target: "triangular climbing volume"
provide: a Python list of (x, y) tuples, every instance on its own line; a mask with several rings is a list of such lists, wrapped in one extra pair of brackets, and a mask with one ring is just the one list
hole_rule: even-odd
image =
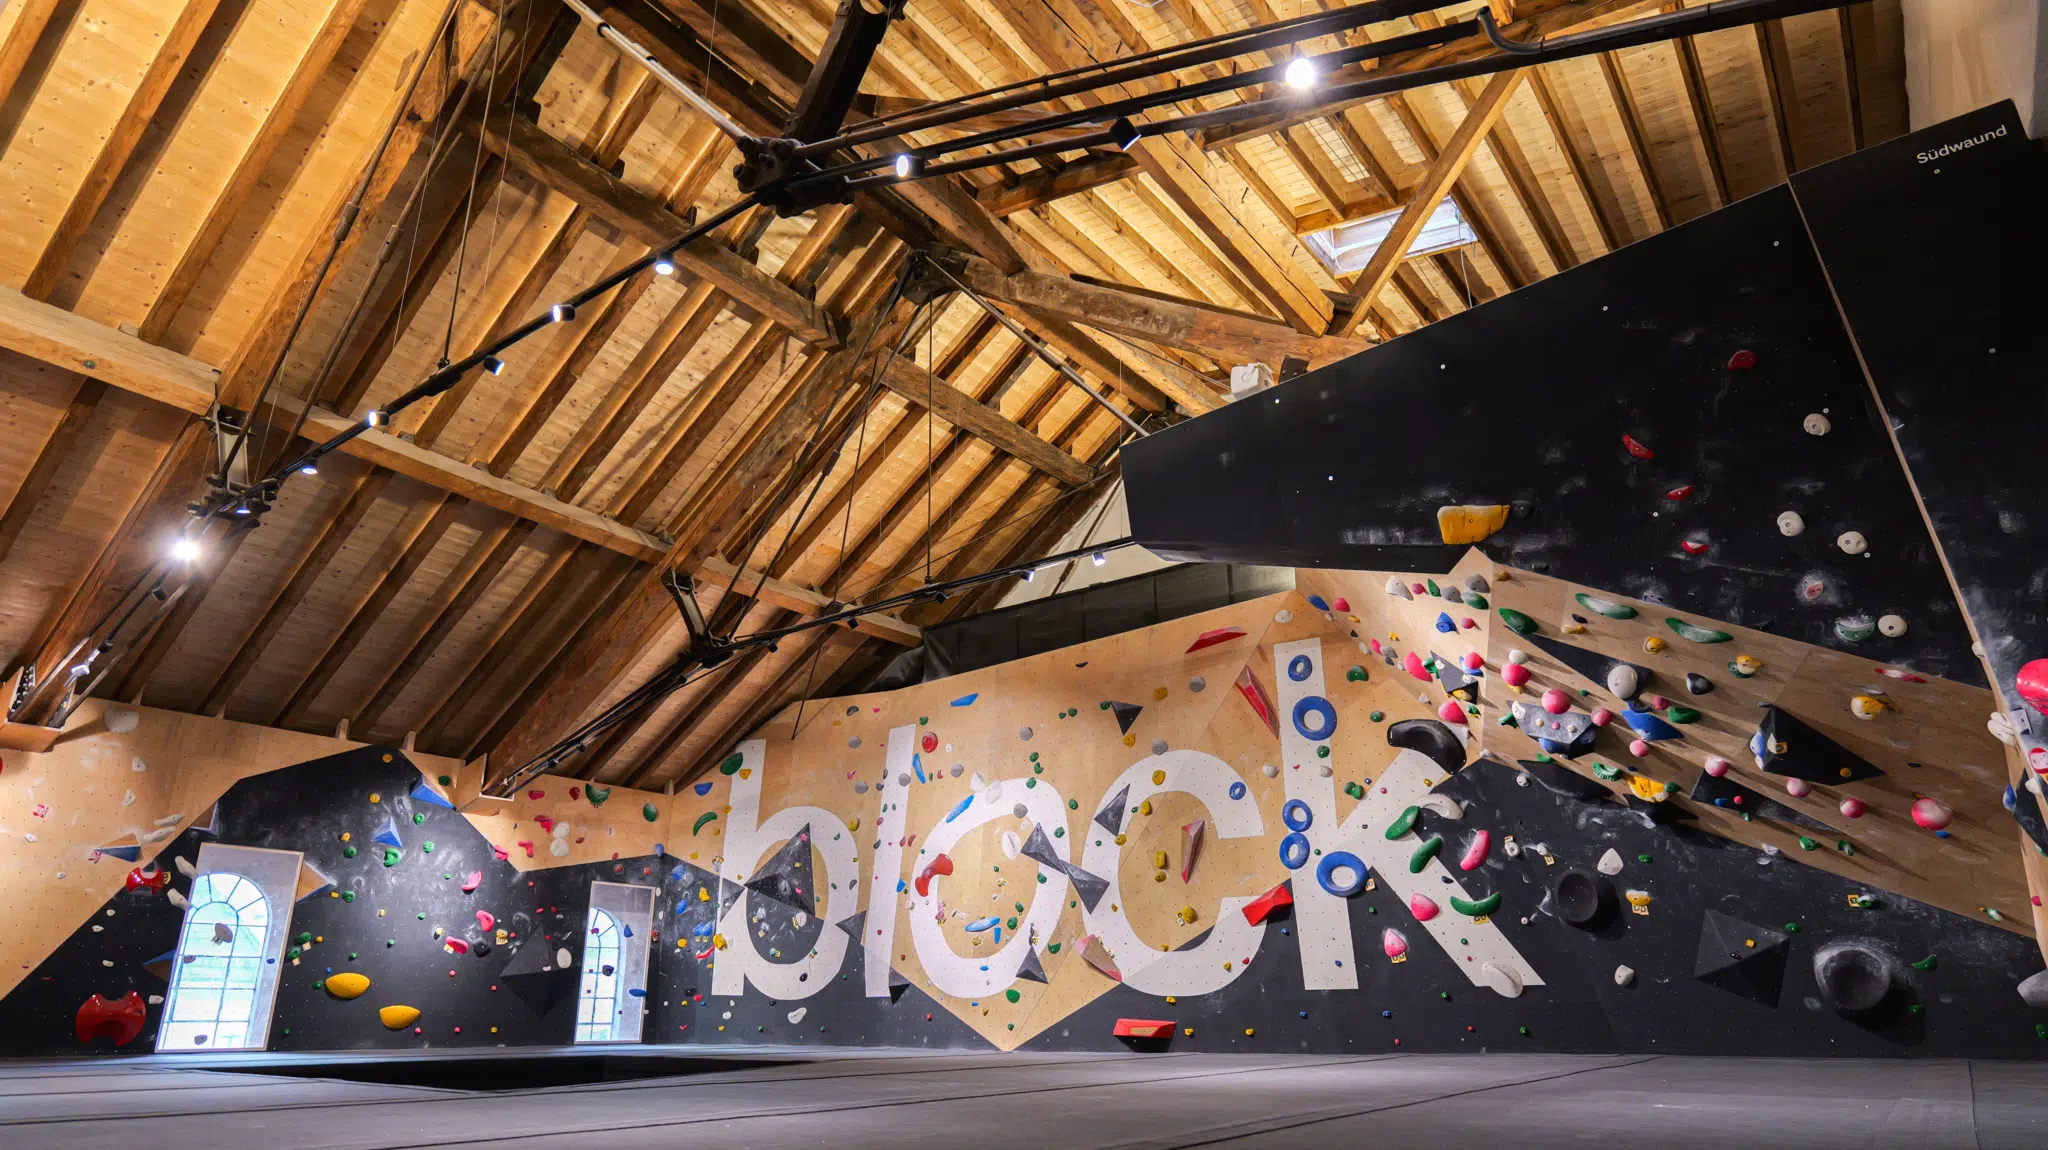
[(1767, 1006), (1777, 1006), (1786, 967), (1789, 936), (1781, 931), (1748, 923), (1709, 909), (1703, 918), (1696, 953), (1694, 978)]
[(1136, 721), (1145, 709), (1140, 705), (1110, 700), (1109, 706), (1118, 724), (1120, 734), (1128, 734)]
[(764, 866), (745, 885), (748, 890), (808, 914), (814, 913), (811, 873), (811, 830), (808, 823), (788, 840)]

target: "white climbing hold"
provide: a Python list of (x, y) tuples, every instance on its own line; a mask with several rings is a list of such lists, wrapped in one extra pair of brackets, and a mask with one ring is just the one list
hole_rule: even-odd
[(1806, 526), (1802, 516), (1796, 511), (1788, 510), (1781, 513), (1777, 518), (1777, 526), (1782, 536), (1793, 537), (1802, 534)]
[(1291, 611), (1282, 609), (1275, 614), (1274, 618), (1276, 623), (1285, 624), (1291, 622), (1293, 617)]
[(1507, 662), (1516, 665), (1522, 665), (1527, 663), (1529, 659), (1528, 653), (1518, 648), (1511, 648), (1507, 656)]
[(1896, 638), (1905, 635), (1908, 630), (1908, 623), (1902, 616), (1895, 614), (1887, 614), (1880, 617), (1877, 624), (1879, 632), (1886, 637)]
[(1989, 714), (1986, 725), (1990, 734), (1999, 741), (2009, 746), (2019, 747), (2013, 723), (2009, 716), (2002, 712), (1995, 711)]
[(1625, 965), (1617, 965), (1613, 975), (1616, 986), (1627, 987), (1633, 983), (1635, 976), (1635, 970)]
[(1831, 429), (1831, 422), (1825, 414), (1816, 412), (1808, 414), (1803, 421), (1802, 426), (1807, 433), (1814, 436), (1825, 436)]
[(196, 869), (191, 861), (183, 856), (175, 856), (173, 860), (174, 868), (182, 875), (189, 879), (196, 879)]
[(1845, 553), (1853, 556), (1863, 554), (1868, 548), (1868, 540), (1861, 532), (1851, 530), (1841, 533), (1836, 540), (1837, 547)]
[(1413, 600), (1413, 595), (1406, 583), (1398, 577), (1389, 577), (1385, 589), (1387, 594), (1407, 600)]
[(1429, 794), (1418, 805), (1421, 809), (1433, 812), (1441, 817), (1454, 820), (1461, 819), (1465, 813), (1463, 807), (1455, 800), (1444, 794)]
[(1330, 765), (1326, 764), (1321, 764), (1318, 769), (1318, 777), (1327, 778), (1333, 777), (1334, 771)]
[(791, 1024), (801, 1023), (807, 1012), (807, 1007), (800, 1007), (790, 1012), (786, 1017)]
[(1521, 845), (1511, 838), (1508, 838), (1503, 845), (1503, 853), (1509, 858), (1519, 857), (1522, 850)]
[(573, 956), (567, 947), (557, 949), (555, 957), (557, 967), (567, 969), (573, 961)]
[(557, 857), (564, 857), (570, 853), (570, 843), (567, 839), (558, 838), (550, 842), (550, 855)]
[(2048, 970), (2035, 973), (2017, 984), (2019, 993), (2028, 1006), (2039, 1008), (2048, 1007)]
[(1019, 856), (1021, 844), (1019, 837), (1015, 831), (1004, 831), (1001, 836), (1001, 848), (1006, 858), (1013, 859)]
[(1635, 667), (1624, 663), (1618, 663), (1610, 668), (1606, 676), (1606, 684), (1611, 693), (1622, 699), (1632, 699), (1640, 690), (1640, 677)]
[(1617, 850), (1609, 848), (1600, 858), (1596, 864), (1596, 870), (1603, 874), (1611, 876), (1619, 874), (1623, 869), (1624, 864)]
[(1265, 763), (1261, 768), (1262, 774), (1269, 779), (1277, 777), (1279, 772), (1277, 765), (1269, 763)]
[(126, 790), (121, 805), (125, 807), (134, 804), (136, 796), (132, 790)]
[(133, 758), (131, 762), (131, 771), (134, 773), (145, 773), (148, 769), (145, 760), (138, 756)]
[(171, 889), (166, 892), (166, 899), (174, 906), (182, 910), (189, 909), (189, 903), (185, 896), (175, 889)]
[(970, 788), (977, 796), (990, 788), (991, 782), (980, 772), (976, 770), (970, 778)]
[(1513, 969), (1488, 961), (1482, 965), (1480, 973), (1482, 982), (1504, 998), (1517, 998), (1523, 993), (1524, 985), (1521, 976)]
[(1516, 786), (1525, 788), (1531, 785), (1529, 776), (1525, 773), (1518, 772), (1516, 775)]
[(109, 707), (104, 713), (104, 722), (109, 731), (115, 733), (126, 733), (134, 730), (139, 722), (139, 711), (121, 707)]

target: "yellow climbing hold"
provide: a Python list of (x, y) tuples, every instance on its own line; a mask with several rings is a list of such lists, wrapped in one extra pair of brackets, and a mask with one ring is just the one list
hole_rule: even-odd
[(1168, 695), (1168, 689), (1163, 686), (1154, 688), (1153, 697), (1155, 701), (1164, 700)]
[(1255, 1029), (1249, 1027), (1245, 1029), (1244, 1034), (1249, 1037), (1255, 1035)]
[(382, 1024), (388, 1029), (396, 1031), (411, 1025), (421, 1016), (420, 1009), (404, 1005), (385, 1006), (379, 1010), (379, 1017)]
[[(1139, 809), (1139, 814), (1148, 816), (1152, 814), (1152, 805), (1148, 799), (1141, 801)], [(1155, 784), (1164, 782), (1164, 771), (1156, 773)]]
[(1160, 785), (1164, 783), (1166, 776), (1166, 772), (1162, 769), (1152, 772), (1151, 780), (1154, 785)]
[(860, 823), (859, 817), (855, 816), (846, 820), (846, 825), (849, 831), (858, 831)]
[(1665, 640), (1658, 636), (1653, 635), (1645, 638), (1643, 646), (1646, 652), (1653, 654), (1659, 653), (1666, 649), (1667, 644)]
[(1178, 913), (1178, 917), (1182, 923), (1191, 925), (1196, 921), (1198, 916), (1196, 911), (1190, 906), (1183, 906)]
[(1889, 708), (1889, 703), (1878, 697), (1860, 693), (1851, 699), (1849, 708), (1853, 715), (1861, 719), (1872, 719)]
[(1163, 851), (1154, 851), (1153, 864), (1156, 870), (1164, 870), (1168, 864), (1167, 854)]
[(1504, 526), (1511, 510), (1507, 505), (1448, 505), (1437, 508), (1437, 521), (1444, 544), (1475, 544), (1484, 540)]
[(1127, 733), (1122, 736), (1123, 745), (1127, 747), (1132, 747), (1135, 745), (1136, 737), (1134, 733)]
[(344, 972), (329, 976), (323, 984), (329, 994), (338, 999), (351, 1000), (363, 994), (371, 984), (370, 979), (362, 974), (353, 972)]
[(725, 950), (728, 946), (728, 942), (725, 936), (721, 933), (716, 933), (713, 938), (713, 947), (718, 950)]
[(1177, 998), (1174, 996), (1166, 996), (1165, 1001), (1168, 1005), (1172, 1005), (1177, 1004)]
[(1117, 846), (1125, 845), (1127, 838), (1127, 834), (1120, 833), (1115, 836), (1114, 840)]
[(369, 796), (369, 802), (373, 804), (381, 803), (381, 795), (373, 791)]
[(1667, 795), (1665, 784), (1642, 775), (1632, 775), (1629, 779), (1630, 787), (1637, 797), (1649, 802), (1664, 802)]

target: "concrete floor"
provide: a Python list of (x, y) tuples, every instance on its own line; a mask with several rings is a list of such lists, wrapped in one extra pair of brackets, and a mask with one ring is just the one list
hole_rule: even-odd
[[(2048, 1147), (2048, 1063), (1527, 1055), (1386, 1055), (1347, 1057), (1224, 1055), (1024, 1055), (801, 1051), (755, 1048), (725, 1052), (735, 1058), (797, 1058), (794, 1064), (498, 1094), (237, 1072), (236, 1065), (284, 1063), (292, 1056), (179, 1055), (113, 1061), (0, 1063), (0, 1148), (131, 1147), (135, 1150), (270, 1148), (470, 1148), (550, 1142), (555, 1147), (894, 1147), (937, 1146), (1176, 1150), (1187, 1147), (1442, 1146), (1730, 1148), (1739, 1146), (1979, 1148)], [(695, 1052), (640, 1048), (651, 1055)]]

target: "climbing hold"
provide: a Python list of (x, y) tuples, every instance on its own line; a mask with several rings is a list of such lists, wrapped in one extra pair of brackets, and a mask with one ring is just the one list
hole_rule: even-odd
[(1703, 768), (1707, 774), (1716, 777), (1725, 776), (1731, 768), (1731, 764), (1726, 759), (1711, 755), (1705, 762)]
[(1686, 554), (1696, 556), (1704, 554), (1710, 549), (1710, 544), (1706, 542), (1692, 539), (1680, 540), (1680, 547)]
[(2022, 666), (2015, 676), (2015, 689), (2021, 699), (2038, 712), (2048, 716), (2048, 659), (2035, 659)]
[(1206, 819), (1197, 819), (1181, 827), (1182, 861), (1180, 876), (1184, 883), (1190, 881), (1192, 871), (1203, 844)]
[(705, 825), (715, 820), (719, 817), (717, 812), (704, 812), (692, 823), (692, 831), (693, 837), (697, 835)]
[[(1524, 984), (1521, 975), (1514, 969), (1489, 961), (1481, 965), (1480, 981), (1503, 997), (1516, 998), (1523, 994)], [(1523, 1033), (1527, 1033), (1526, 1028), (1522, 1028)]]
[(914, 884), (917, 894), (921, 897), (929, 897), (931, 880), (936, 876), (950, 875), (954, 873), (954, 863), (946, 853), (940, 853), (924, 866), (918, 875)]
[[(1284, 803), (1281, 815), (1283, 823), (1292, 831), (1300, 832), (1309, 829), (1313, 822), (1313, 814), (1311, 808), (1300, 799), (1289, 799)], [(1389, 837), (1395, 837), (1390, 832)]]
[[(1385, 838), (1390, 841), (1397, 839), (1406, 834), (1412, 829), (1420, 813), (1420, 807), (1412, 804), (1400, 813), (1388, 826), (1385, 832)], [(1287, 810), (1283, 807), (1283, 822), (1287, 817)]]
[(1461, 914), (1476, 918), (1483, 918), (1493, 913), (1502, 903), (1502, 893), (1497, 891), (1477, 900), (1468, 900), (1455, 895), (1451, 896), (1449, 901), (1453, 910)]
[(404, 1005), (391, 1005), (379, 1009), (379, 1021), (388, 1029), (393, 1031), (402, 1030), (417, 1020), (421, 1014), (419, 1009)]
[(1666, 717), (1669, 722), (1682, 725), (1697, 722), (1701, 716), (1701, 712), (1694, 708), (1675, 705), (1669, 705), (1666, 709)]
[(348, 1000), (358, 997), (368, 989), (371, 983), (369, 978), (359, 973), (351, 972), (344, 972), (329, 976), (322, 984), (328, 993), (337, 999)]
[(1688, 500), (1694, 492), (1695, 488), (1689, 484), (1668, 490), (1665, 495), (1666, 499), (1674, 502)]
[(1638, 613), (1634, 607), (1581, 592), (1574, 595), (1575, 600), (1583, 607), (1605, 617), (1619, 620), (1634, 619)]
[(1603, 728), (1611, 724), (1614, 718), (1614, 712), (1604, 707), (1594, 709), (1589, 717), (1594, 726)]
[(1420, 892), (1412, 893), (1409, 899), (1409, 908), (1416, 919), (1421, 922), (1430, 921), (1440, 913), (1440, 906), (1432, 899)]
[(1506, 626), (1515, 633), (1525, 635), (1533, 634), (1538, 630), (1534, 620), (1526, 614), (1510, 608), (1503, 607), (1496, 609)]
[(1468, 721), (1467, 716), (1464, 710), (1456, 699), (1447, 699), (1438, 707), (1438, 716), (1443, 722), (1454, 725), (1465, 725)]
[(1408, 952), (1408, 944), (1404, 935), (1398, 930), (1388, 928), (1383, 931), (1382, 942), (1384, 952), (1393, 962), (1404, 962)]
[(1837, 538), (1836, 543), (1839, 549), (1850, 555), (1859, 555), (1868, 550), (1868, 540), (1861, 532), (1851, 530), (1841, 533)]
[(1365, 667), (1358, 665), (1354, 665), (1346, 670), (1346, 679), (1350, 682), (1365, 682), (1369, 680), (1369, 675)]
[(1158, 1020), (1119, 1018), (1114, 1023), (1113, 1036), (1120, 1038), (1167, 1039), (1171, 1037), (1176, 1026), (1176, 1022), (1169, 1020)]
[(1625, 433), (1622, 436), (1622, 443), (1629, 455), (1641, 460), (1649, 460), (1654, 459), (1654, 452), (1630, 435)]
[[(1476, 869), (1483, 864), (1489, 852), (1491, 840), (1490, 832), (1481, 828), (1474, 835), (1460, 859), (1459, 864), (1460, 869), (1468, 872)], [(1517, 778), (1527, 778), (1524, 774)]]
[(1831, 429), (1831, 421), (1824, 413), (1809, 413), (1802, 422), (1803, 429), (1809, 434), (1815, 436), (1825, 436)]
[(1424, 682), (1432, 681), (1432, 677), (1420, 654), (1412, 650), (1405, 656), (1403, 665), (1404, 669), (1411, 677)]
[(1806, 525), (1803, 518), (1797, 511), (1787, 510), (1778, 515), (1776, 522), (1781, 535), (1788, 537), (1795, 537), (1803, 533)]
[(1327, 892), (1338, 897), (1350, 898), (1363, 890), (1368, 876), (1368, 867), (1357, 855), (1343, 851), (1330, 851), (1319, 861), (1316, 872), (1318, 884)]
[(1890, 707), (1882, 697), (1864, 694), (1860, 694), (1852, 697), (1849, 704), (1850, 712), (1859, 719), (1872, 720)]
[(1834, 624), (1834, 632), (1839, 639), (1848, 642), (1860, 642), (1868, 639), (1876, 633), (1876, 623), (1869, 615), (1852, 615), (1838, 618)]
[(1387, 594), (1407, 600), (1413, 600), (1413, 595), (1407, 584), (1396, 575), (1388, 579), (1385, 590)]
[(1617, 965), (1613, 976), (1615, 984), (1619, 987), (1627, 987), (1633, 983), (1635, 976), (1635, 970), (1625, 965)]
[(1668, 618), (1664, 621), (1670, 629), (1681, 637), (1695, 643), (1709, 644), (1727, 642), (1732, 639), (1732, 635), (1726, 632), (1697, 626), (1677, 618)]
[(1611, 919), (1618, 908), (1618, 900), (1614, 888), (1603, 878), (1577, 870), (1569, 870), (1561, 874), (1552, 886), (1552, 900), (1561, 919), (1572, 926), (1588, 930), (1598, 929)]
[[(1302, 738), (1315, 742), (1320, 742), (1328, 739), (1336, 732), (1337, 720), (1335, 709), (1328, 700), (1316, 695), (1307, 695), (1298, 700), (1294, 706), (1291, 717), (1294, 728)], [(1320, 720), (1313, 728), (1305, 721), (1311, 714)]]
[(1437, 508), (1437, 520), (1443, 543), (1451, 545), (1479, 543), (1498, 531), (1507, 521), (1510, 511), (1508, 505), (1448, 505)]
[(1553, 715), (1560, 715), (1566, 713), (1570, 706), (1570, 699), (1563, 690), (1552, 688), (1545, 691), (1541, 701), (1544, 710)]
[(1842, 800), (1838, 808), (1844, 817), (1853, 819), (1862, 817), (1867, 808), (1863, 800), (1853, 797), (1847, 797)]
[(1688, 692), (1695, 696), (1701, 696), (1711, 693), (1713, 689), (1713, 684), (1703, 676), (1694, 673), (1688, 672), (1685, 677)]
[(1936, 799), (1923, 796), (1914, 802), (1910, 811), (1915, 824), (1924, 829), (1939, 831), (1949, 826), (1953, 818), (1953, 811)]
[(1282, 838), (1279, 848), (1280, 859), (1285, 867), (1290, 870), (1297, 870), (1306, 865), (1312, 853), (1312, 849), (1306, 836), (1299, 832), (1291, 832)]
[(1728, 666), (1731, 672), (1740, 678), (1749, 679), (1762, 670), (1763, 662), (1751, 656), (1744, 654), (1736, 657)]
[(1509, 663), (1502, 668), (1501, 675), (1502, 681), (1510, 687), (1518, 689), (1526, 685), (1531, 680), (1531, 672), (1526, 665), (1518, 663)]
[(1433, 835), (1420, 843), (1412, 853), (1408, 865), (1411, 873), (1420, 873), (1428, 863), (1433, 858), (1441, 851), (1444, 841), (1441, 835)]
[(1619, 874), (1625, 866), (1617, 850), (1609, 848), (1596, 863), (1596, 869), (1602, 874), (1611, 876)]
[(1077, 940), (1074, 945), (1076, 952), (1094, 969), (1115, 981), (1122, 981), (1121, 972), (1106, 947), (1097, 935), (1089, 934)]
[(1435, 624), (1435, 629), (1441, 633), (1454, 633), (1457, 629), (1456, 625), (1448, 614), (1440, 612)]
[[(1249, 925), (1259, 925), (1283, 908), (1291, 906), (1293, 901), (1289, 884), (1285, 881), (1243, 907), (1243, 913)], [(1364, 870), (1361, 863), (1360, 870)]]
[(1822, 998), (1838, 1010), (1852, 1014), (1874, 1010), (1891, 994), (1894, 986), (1894, 960), (1870, 947), (1854, 943), (1837, 941), (1817, 949), (1812, 961), (1813, 974)]
[(74, 1032), (80, 1043), (89, 1043), (98, 1038), (109, 1038), (116, 1047), (125, 1046), (139, 1035), (147, 1016), (147, 1007), (141, 995), (132, 990), (121, 998), (110, 1000), (96, 993), (83, 1002), (74, 1017)]

